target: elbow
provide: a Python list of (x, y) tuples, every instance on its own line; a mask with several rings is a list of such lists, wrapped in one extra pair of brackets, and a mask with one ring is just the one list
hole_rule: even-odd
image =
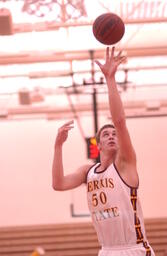
[(58, 191), (58, 187), (54, 184), (52, 184), (52, 188), (54, 191)]
[(52, 185), (53, 190), (56, 191), (63, 191), (64, 190), (62, 186), (59, 184), (53, 182)]

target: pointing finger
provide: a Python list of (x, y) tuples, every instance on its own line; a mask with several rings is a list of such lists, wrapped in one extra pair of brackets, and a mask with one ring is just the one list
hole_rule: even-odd
[(106, 60), (109, 59), (109, 50), (110, 50), (108, 46), (106, 49)]
[(72, 125), (74, 122), (74, 120), (70, 120), (72, 121), (69, 121), (62, 126), (62, 127)]
[(118, 61), (118, 65), (122, 63), (126, 60), (127, 57), (125, 56), (121, 56), (123, 57), (120, 57)]
[(95, 60), (95, 62), (101, 69), (102, 65), (98, 60)]
[(111, 54), (111, 58), (114, 58), (114, 55), (115, 47), (112, 47)]
[(122, 50), (120, 51), (119, 52), (116, 57), (119, 58), (121, 56), (122, 52)]

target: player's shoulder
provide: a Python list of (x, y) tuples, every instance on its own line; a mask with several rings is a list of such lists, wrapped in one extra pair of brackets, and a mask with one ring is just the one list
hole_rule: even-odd
[(87, 164), (85, 164), (80, 167), (79, 170), (83, 172), (87, 175), (87, 174), (89, 171), (94, 165), (95, 164), (89, 163)]
[(92, 164), (88, 163), (90, 164), (86, 164), (80, 167), (80, 172), (82, 173), (85, 185), (87, 182), (87, 178), (88, 174), (91, 169), (95, 164)]

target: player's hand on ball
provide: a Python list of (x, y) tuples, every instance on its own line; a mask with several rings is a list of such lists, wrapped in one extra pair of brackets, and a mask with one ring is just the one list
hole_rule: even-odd
[(99, 67), (106, 78), (106, 80), (109, 79), (111, 79), (115, 74), (119, 65), (126, 60), (126, 56), (122, 56), (122, 51), (120, 51), (115, 57), (114, 51), (115, 53), (115, 47), (112, 47), (111, 52), (109, 47), (107, 47), (106, 50), (106, 56), (105, 63), (103, 64), (96, 60), (95, 62)]
[(74, 121), (72, 120), (66, 123), (58, 129), (58, 133), (56, 139), (56, 145), (62, 145), (67, 139), (69, 130), (71, 130), (74, 126), (73, 127)]

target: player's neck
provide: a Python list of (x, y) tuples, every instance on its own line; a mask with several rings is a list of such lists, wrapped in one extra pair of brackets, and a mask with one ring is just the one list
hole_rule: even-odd
[(100, 156), (101, 169), (102, 168), (106, 168), (110, 165), (115, 162), (115, 160), (116, 154), (110, 155), (112, 154), (105, 154), (101, 153)]

